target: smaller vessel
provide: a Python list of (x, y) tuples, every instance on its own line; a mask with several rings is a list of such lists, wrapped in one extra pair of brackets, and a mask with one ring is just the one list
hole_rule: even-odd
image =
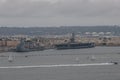
[(69, 43), (56, 44), (55, 47), (55, 48), (59, 50), (64, 49), (78, 49), (87, 48), (91, 48), (95, 47), (95, 43), (91, 42), (85, 43), (79, 43), (75, 42), (74, 33), (72, 33), (72, 36)]
[(80, 61), (79, 56), (78, 58), (77, 56), (75, 60), (78, 64)]
[(14, 59), (12, 54), (11, 53), (8, 57), (8, 61), (11, 62), (13, 62)]
[(95, 59), (97, 58), (93, 55), (92, 54), (91, 61), (97, 60)]
[(19, 44), (18, 44), (16, 48), (16, 52), (23, 52), (36, 51), (40, 51), (44, 50), (44, 47), (39, 45), (39, 44), (36, 43), (31, 41), (26, 41), (23, 39), (22, 38)]

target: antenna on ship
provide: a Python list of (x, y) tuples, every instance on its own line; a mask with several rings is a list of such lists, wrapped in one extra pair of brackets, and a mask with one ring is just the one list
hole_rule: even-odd
[(72, 33), (72, 37), (70, 39), (71, 43), (74, 43), (75, 41), (75, 35), (76, 34)]

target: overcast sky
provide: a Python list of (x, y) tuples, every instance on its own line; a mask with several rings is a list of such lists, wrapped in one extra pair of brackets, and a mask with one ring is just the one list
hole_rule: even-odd
[(0, 0), (0, 25), (3, 26), (66, 26), (73, 25), (77, 26), (88, 25), (120, 25), (120, 0)]

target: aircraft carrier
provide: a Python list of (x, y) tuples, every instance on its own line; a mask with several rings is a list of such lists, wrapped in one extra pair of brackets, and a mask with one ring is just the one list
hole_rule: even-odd
[(70, 42), (69, 43), (57, 44), (56, 43), (55, 48), (59, 50), (64, 49), (78, 49), (87, 48), (91, 48), (95, 47), (95, 43), (91, 42), (85, 43), (79, 43), (75, 42), (75, 37), (74, 33), (72, 33), (72, 37), (70, 38)]

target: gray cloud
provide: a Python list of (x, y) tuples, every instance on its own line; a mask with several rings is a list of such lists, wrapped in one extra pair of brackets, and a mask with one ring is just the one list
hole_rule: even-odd
[(0, 24), (3, 25), (25, 25), (29, 26), (40, 25), (95, 25), (114, 24), (119, 24), (120, 12), (120, 5), (119, 7), (120, 0), (0, 0)]
[[(120, 7), (118, 3), (119, 1), (120, 3), (120, 1), (110, 0), (95, 0), (97, 1), (93, 0), (95, 1), (91, 0), (75, 0), (70, 2), (71, 1), (65, 0), (67, 1), (63, 3), (61, 7), (58, 3), (59, 7), (59, 9), (57, 9), (58, 11), (59, 12), (64, 15), (64, 14), (69, 15), (69, 14), (75, 16), (73, 15), (77, 15), (78, 18), (78, 14), (80, 16), (93, 16), (91, 17), (96, 16), (105, 16), (109, 15), (112, 16), (116, 16), (117, 13), (117, 16), (120, 12)], [(67, 4), (68, 1), (69, 3)]]

